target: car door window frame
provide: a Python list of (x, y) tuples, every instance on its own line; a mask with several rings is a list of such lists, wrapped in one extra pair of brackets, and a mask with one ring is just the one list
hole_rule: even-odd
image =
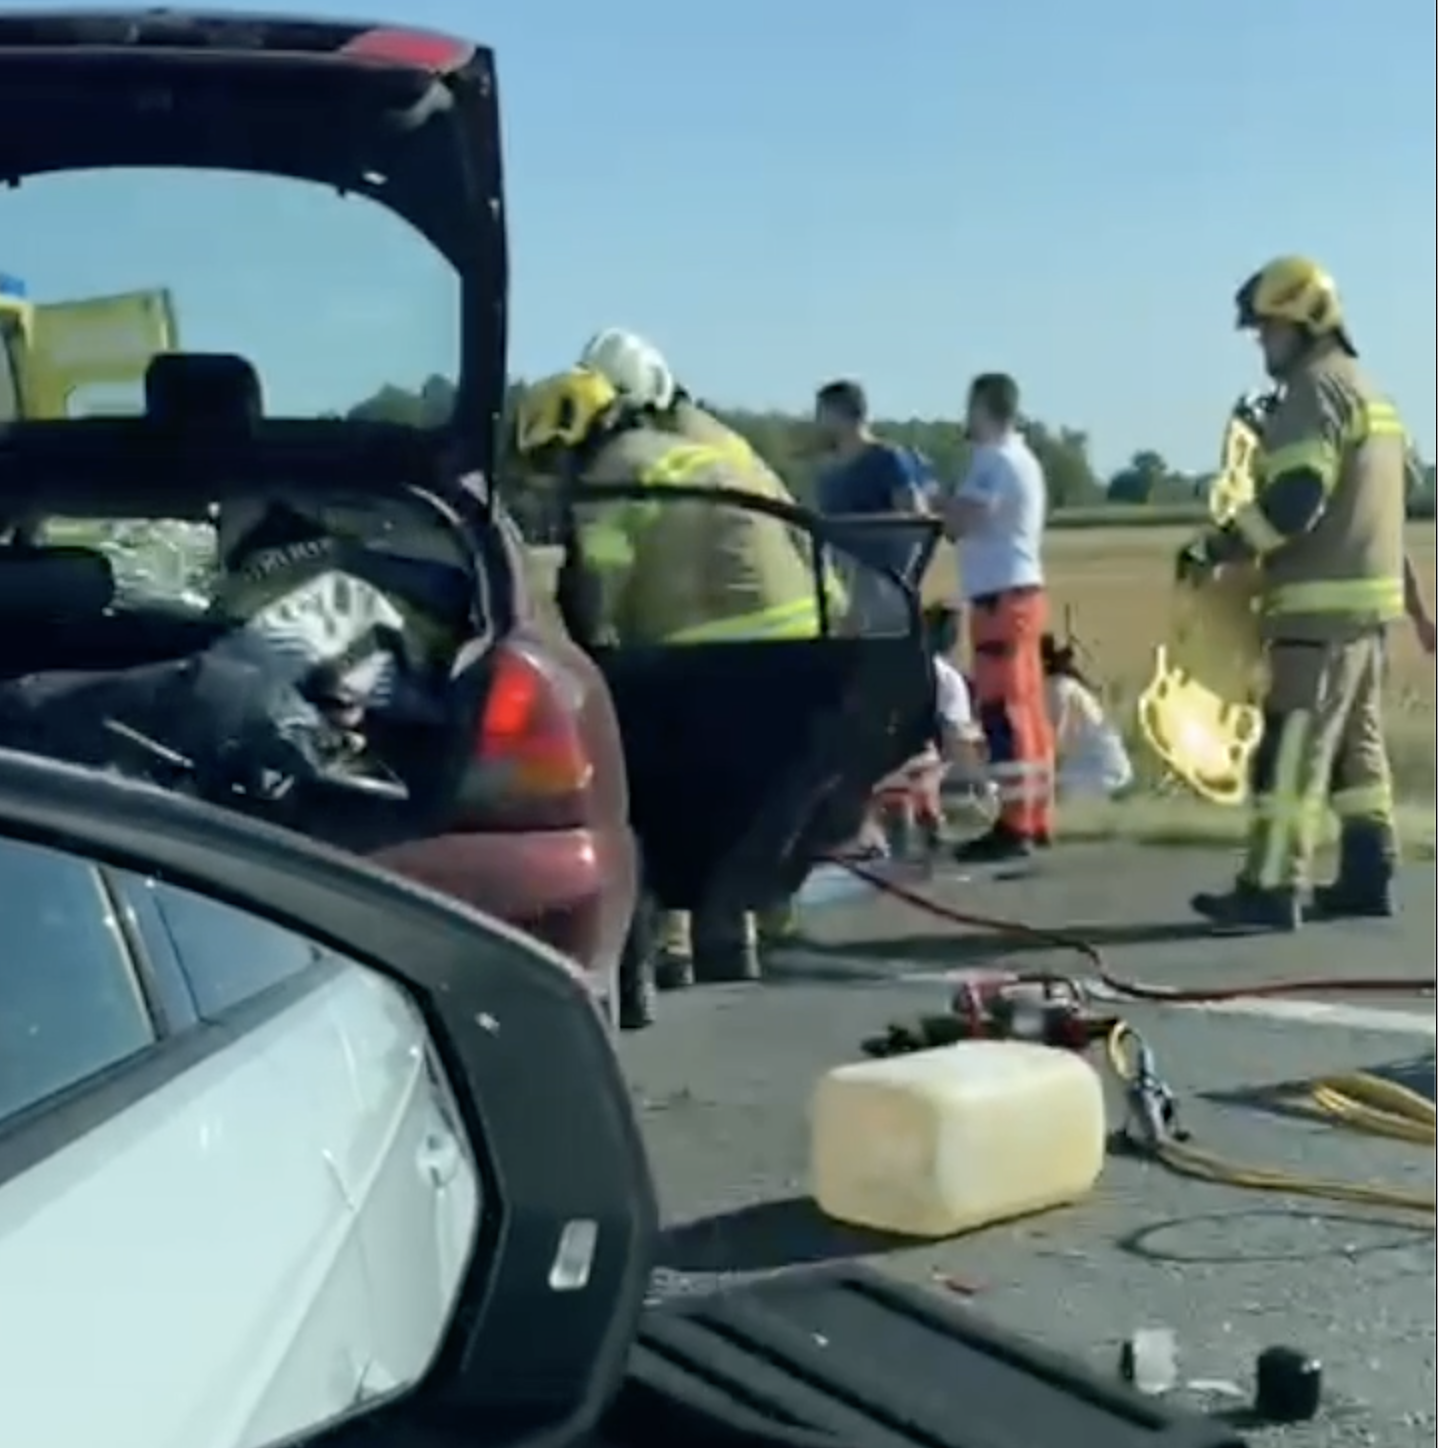
[(134, 1053), (82, 1077), (0, 1121), (0, 1188), (112, 1121), (329, 983), (348, 963), (320, 950), (315, 966), (262, 990), (211, 1020), (200, 1018), (182, 961), (162, 948), (163, 934), (146, 928), (144, 878), (93, 861), (71, 861), (92, 871), (97, 884), (97, 909), (109, 904), (115, 919), (116, 964), (131, 973), (150, 1025), (151, 1041)]
[(40, 1154), (47, 1155), (57, 1147), (44, 1145), (58, 1130), (67, 1140), (74, 1135), (74, 1107), (153, 1058), (164, 1040), (163, 1029), (148, 973), (138, 954), (102, 868), (97, 863), (51, 851), (47, 847), (7, 837), (2, 843), (54, 858), (62, 868), (76, 871), (94, 891), (94, 910), (102, 925), (103, 948), (109, 953), (109, 966), (134, 994), (138, 1022), (142, 1020), (149, 1038), (131, 1051), (81, 1072), (73, 1078), (0, 1118), (0, 1182), (30, 1161), (37, 1146), (45, 1147)]
[[(144, 949), (157, 956), (170, 958), (183, 978), (200, 1027), (221, 1024), (275, 993), (288, 992), (298, 983), (308, 982), (315, 972), (323, 971), (328, 958), (320, 945), (300, 938), (291, 931), (267, 921), (251, 920), (220, 902), (207, 899), (163, 882), (128, 876), (124, 881), (127, 897), (148, 896), (148, 909), (143, 915)], [(202, 961), (189, 959), (176, 917), (165, 910), (165, 900), (160, 892), (170, 892), (176, 905), (214, 912), (217, 931), (229, 923), (244, 927), (251, 923), (282, 938), (300, 939), (310, 958), (298, 969), (270, 979), (218, 1006), (207, 1006), (205, 985), (197, 977), (205, 971)]]
[[(845, 637), (834, 629), (826, 576), (834, 554), (841, 557), (845, 570), (855, 570), (883, 580), (905, 607), (905, 628), (896, 635), (875, 637), (920, 638), (924, 632), (919, 583), (937, 548), (943, 530), (938, 520), (921, 515), (842, 516), (831, 518), (796, 503), (735, 488), (666, 483), (661, 489), (647, 483), (588, 483), (566, 500), (570, 504), (645, 502), (662, 507), (669, 503), (695, 502), (762, 515), (805, 536), (809, 543), (806, 559), (819, 612), (821, 640)], [(854, 551), (854, 533), (861, 531), (873, 533), (913, 531), (915, 546), (914, 559), (903, 571), (867, 560)]]

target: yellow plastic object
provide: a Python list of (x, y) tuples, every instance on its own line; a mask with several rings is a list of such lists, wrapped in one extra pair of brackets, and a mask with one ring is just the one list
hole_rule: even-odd
[(1255, 465), (1261, 444), (1259, 435), (1245, 413), (1235, 410), (1227, 422), (1221, 450), (1220, 470), (1210, 489), (1207, 506), (1214, 522), (1222, 525), (1254, 497), (1255, 485)]
[(1254, 577), (1245, 570), (1227, 570), (1201, 587), (1179, 587), (1168, 643), (1157, 650), (1153, 676), (1137, 703), (1140, 728), (1147, 744), (1172, 773), (1203, 798), (1220, 805), (1235, 806), (1245, 802), (1250, 761), (1263, 735), (1263, 715), (1255, 700), (1261, 687), (1262, 657), (1254, 616)]
[(937, 1240), (1067, 1204), (1090, 1193), (1104, 1164), (1107, 1128), (1103, 1086), (1098, 1072), (1079, 1054), (1015, 1041), (969, 1041), (939, 1049), (843, 1066), (830, 1071), (816, 1087), (811, 1116), (811, 1191), (820, 1210), (834, 1220), (873, 1230)]
[(71, 414), (87, 390), (119, 389), (128, 394), (127, 411), (138, 408), (139, 388), (152, 357), (178, 346), (175, 315), (169, 292), (160, 289), (43, 304), (8, 298), (0, 299), (0, 339), (5, 347), (5, 362), (14, 395), (9, 408), (22, 418), (57, 419)]
[[(1153, 675), (1139, 699), (1138, 720), (1145, 742), (1173, 775), (1202, 797), (1218, 805), (1237, 806), (1245, 802), (1250, 761), (1262, 738), (1263, 717), (1256, 703), (1262, 688), (1263, 656), (1256, 611), (1259, 576), (1251, 567), (1224, 568), (1200, 585), (1178, 585), (1168, 638), (1156, 651)], [(1259, 437), (1245, 417), (1235, 411), (1224, 435), (1221, 470), (1208, 497), (1214, 523), (1223, 523), (1252, 498)]]

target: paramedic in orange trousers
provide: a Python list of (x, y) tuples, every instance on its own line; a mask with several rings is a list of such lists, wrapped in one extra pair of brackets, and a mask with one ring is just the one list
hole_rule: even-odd
[(1049, 714), (1041, 644), (1048, 627), (1048, 607), (1041, 555), (1048, 493), (1042, 467), (1019, 430), (1020, 398), (1016, 382), (1008, 375), (993, 373), (975, 378), (969, 392), (967, 426), (973, 450), (969, 473), (944, 508), (945, 529), (957, 546), (960, 581), (969, 614), (975, 703), (988, 748), (990, 778), (1000, 809), (991, 832), (956, 849), (958, 859), (973, 863), (1018, 859), (1052, 842), (1055, 745)]

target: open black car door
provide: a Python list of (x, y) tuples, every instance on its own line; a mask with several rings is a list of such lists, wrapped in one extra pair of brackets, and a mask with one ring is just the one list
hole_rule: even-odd
[[(935, 684), (916, 587), (938, 541), (939, 524), (926, 518), (827, 519), (798, 507), (736, 491), (699, 488), (598, 485), (585, 487), (585, 502), (643, 500), (649, 508), (706, 506), (717, 511), (736, 509), (763, 516), (761, 526), (782, 530), (810, 561), (821, 626), (818, 638), (673, 645), (637, 644), (590, 647), (612, 690), (624, 740), (635, 828), (644, 849), (649, 889), (670, 908), (728, 907), (759, 908), (792, 895), (822, 856), (854, 836), (874, 786), (918, 752), (934, 730)], [(586, 564), (576, 541), (568, 567), (582, 578)], [(892, 566), (863, 561), (877, 549)]]

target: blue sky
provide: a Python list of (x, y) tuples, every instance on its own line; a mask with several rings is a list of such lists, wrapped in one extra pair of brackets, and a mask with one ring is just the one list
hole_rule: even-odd
[[(1258, 379), (1252, 349), (1231, 330), (1231, 294), (1245, 273), (1273, 252), (1307, 250), (1338, 274), (1365, 357), (1430, 450), (1435, 437), (1435, 24), (1432, 4), (1394, 0), (1370, 10), (1306, 0), (1211, 0), (1187, 6), (1108, 0), (1078, 6), (1051, 0), (840, 0), (686, 6), (647, 0), (600, 7), (578, 0), (482, 7), (469, 0), (409, 0), (393, 9), (415, 22), (480, 35), (500, 53), (514, 248), (514, 369), (529, 375), (566, 365), (590, 330), (628, 324), (659, 340), (695, 391), (722, 403), (805, 407), (816, 382), (839, 373), (862, 377), (881, 411), (908, 415), (953, 412), (974, 370), (1001, 367), (1018, 374), (1035, 415), (1089, 429), (1104, 467), (1150, 445), (1188, 466), (1205, 466), (1231, 398)], [(380, 217), (346, 229), (347, 252), (337, 261), (316, 201), (247, 228), (245, 206), (187, 202), (179, 239), (161, 201), (89, 196), (84, 225), (72, 200), (45, 202), (36, 186), (21, 224), (20, 196), (0, 199), (1, 270), (22, 271), (41, 298), (166, 280), (176, 288), (190, 345), (243, 344), (297, 396), (323, 371), (327, 386), (362, 392), (385, 367), (401, 372), (448, 360), (447, 285)]]

